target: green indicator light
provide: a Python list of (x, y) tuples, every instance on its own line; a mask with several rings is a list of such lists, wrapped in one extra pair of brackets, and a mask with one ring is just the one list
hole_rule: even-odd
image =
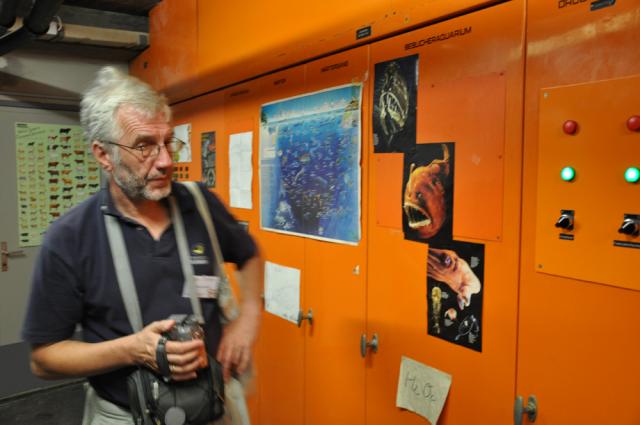
[(634, 167), (629, 167), (625, 172), (625, 180), (630, 183), (635, 183), (639, 181), (640, 179), (640, 171), (638, 168)]
[(564, 167), (561, 172), (561, 178), (565, 181), (572, 181), (575, 177), (575, 170), (571, 167)]

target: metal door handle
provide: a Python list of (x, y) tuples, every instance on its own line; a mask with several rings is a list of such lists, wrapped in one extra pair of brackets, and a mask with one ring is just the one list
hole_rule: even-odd
[(2, 241), (0, 244), (0, 250), (1, 264), (2, 272), (8, 271), (8, 258), (24, 257), (25, 255), (24, 251), (20, 250), (14, 251), (8, 251), (8, 245), (6, 241)]
[(0, 243), (0, 255), (5, 256), (10, 258), (21, 257), (25, 256), (24, 252), (23, 250), (9, 251), (8, 248), (7, 242), (4, 242)]
[(305, 319), (309, 321), (309, 325), (313, 325), (313, 314), (312, 309), (309, 309), (307, 314), (306, 316), (304, 315), (302, 310), (299, 311), (297, 321), (297, 326), (301, 328), (302, 323)]
[(528, 420), (532, 423), (536, 421), (537, 417), (537, 412), (538, 408), (537, 399), (535, 395), (529, 395), (526, 406), (523, 406), (523, 398), (520, 396), (516, 396), (514, 407), (514, 425), (522, 425), (522, 418), (525, 413)]
[(374, 333), (372, 338), (371, 341), (367, 342), (367, 339), (366, 334), (362, 334), (360, 344), (360, 350), (362, 358), (366, 357), (367, 348), (371, 348), (372, 352), (377, 353), (379, 343), (377, 334)]

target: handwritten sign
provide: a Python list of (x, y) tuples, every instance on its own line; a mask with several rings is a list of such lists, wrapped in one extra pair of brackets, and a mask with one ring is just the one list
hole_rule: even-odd
[(446, 401), (451, 383), (451, 375), (445, 373), (404, 356), (402, 356), (401, 363), (396, 402), (396, 406), (414, 412), (427, 419), (432, 425), (436, 425)]

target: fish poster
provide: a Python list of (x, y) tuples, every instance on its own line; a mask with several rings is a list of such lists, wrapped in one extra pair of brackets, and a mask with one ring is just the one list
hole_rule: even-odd
[(453, 215), (454, 149), (455, 143), (430, 143), (428, 144), (417, 144), (412, 151), (408, 152), (404, 155), (403, 192), (402, 204), (403, 210), (403, 228), (405, 239), (426, 243), (430, 245), (448, 242), (452, 241)]
[(484, 245), (472, 243), (451, 241), (448, 245), (441, 247), (429, 246), (427, 262), (427, 322), (428, 334), (465, 347), (482, 352), (482, 322), (484, 275)]
[(410, 56), (376, 64), (374, 81), (373, 118), (373, 136), (374, 152), (407, 152), (416, 144), (416, 122), (417, 100), (418, 70), (418, 55)]
[(213, 132), (205, 132), (201, 133), (201, 153), (202, 175), (202, 181), (208, 189), (214, 189), (216, 186), (216, 133), (212, 131)]
[(40, 246), (44, 234), (49, 225), (68, 210), (100, 189), (100, 168), (89, 150), (81, 127), (76, 125), (61, 125), (17, 122), (15, 126), (18, 203), (19, 220), (18, 225), (20, 247)]
[(261, 105), (260, 151), (260, 201), (261, 227), (266, 230), (353, 245), (359, 243), (361, 232), (360, 225), (361, 171), (360, 167), (361, 135), (361, 104), (362, 84), (350, 84)]

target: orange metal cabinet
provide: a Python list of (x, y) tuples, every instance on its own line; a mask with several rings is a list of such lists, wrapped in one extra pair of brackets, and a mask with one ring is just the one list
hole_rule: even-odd
[[(405, 240), (401, 226), (402, 204), (402, 154), (381, 154), (368, 147), (370, 189), (367, 331), (369, 339), (376, 333), (379, 340), (378, 352), (367, 354), (366, 423), (370, 425), (395, 423), (423, 424), (424, 418), (395, 407), (401, 356), (407, 356), (452, 375), (451, 389), (439, 424), (481, 423), (486, 424), (511, 424), (516, 364), (517, 301), (520, 221), (520, 192), (522, 104), (524, 1), (512, 1), (379, 42), (371, 45), (371, 74), (376, 63), (419, 53), (417, 143), (454, 142), (456, 152), (453, 230), (456, 239), (485, 245), (483, 328), (483, 349), (478, 352), (427, 335), (427, 291), (426, 272), (427, 244)], [(489, 186), (474, 189), (480, 180)]]
[[(292, 425), (302, 423), (304, 419), (305, 367), (305, 337), (307, 330), (306, 323), (299, 327), (265, 311), (258, 348), (258, 387), (259, 409), (255, 423), (263, 425)], [(255, 117), (254, 148), (254, 206), (255, 221), (250, 230), (257, 237), (266, 260), (283, 266), (301, 269), (300, 296), (300, 304), (303, 308), (307, 300), (306, 289), (310, 283), (304, 239), (261, 230), (259, 212), (259, 117), (261, 105), (274, 100), (298, 95), (304, 92), (304, 68), (298, 67), (264, 77), (256, 82), (257, 92), (247, 112), (251, 112)]]
[[(305, 241), (306, 268), (308, 281), (305, 290), (305, 311), (312, 308), (314, 315), (314, 325), (308, 329), (305, 344), (305, 425), (341, 424), (364, 425), (365, 385), (365, 366), (359, 350), (360, 336), (365, 332), (365, 319), (367, 268), (367, 239), (368, 205), (366, 171), (368, 167), (368, 159), (365, 155), (361, 161), (361, 239), (356, 246), (331, 243), (309, 239)], [(312, 92), (351, 83), (362, 83), (363, 95), (361, 129), (369, 128), (369, 100), (365, 94), (370, 83), (368, 76), (368, 58), (369, 48), (365, 46), (309, 63), (305, 66), (306, 78), (306, 92)], [(362, 137), (362, 147), (367, 146), (368, 138)]]
[(193, 94), (193, 81), (197, 72), (197, 52), (198, 30), (197, 23), (198, 9), (197, 0), (166, 0), (161, 2), (150, 11), (149, 29), (150, 46), (130, 63), (130, 73), (146, 81), (156, 89), (164, 92), (170, 99), (185, 98)]
[[(559, 204), (552, 188), (565, 189), (547, 176), (547, 164), (537, 162), (546, 157), (544, 143), (558, 143), (558, 154), (550, 156), (553, 166), (561, 159), (578, 161), (576, 184), (570, 191), (582, 190), (584, 194), (576, 198), (571, 192), (564, 196), (562, 209), (576, 208), (575, 238), (587, 236), (595, 246), (603, 239), (612, 240), (617, 232), (606, 227), (618, 225), (622, 217), (610, 218), (612, 214), (622, 213), (621, 206), (640, 208), (640, 187), (618, 186), (613, 176), (626, 160), (638, 161), (637, 155), (626, 156), (620, 150), (622, 143), (640, 144), (638, 134), (624, 133), (627, 112), (640, 113), (637, 97), (626, 100), (615, 87), (621, 82), (608, 80), (640, 75), (640, 52), (638, 45), (640, 30), (640, 4), (636, 2), (587, 2), (528, 2), (524, 183), (522, 251), (517, 393), (524, 398), (534, 394), (540, 403), (536, 425), (606, 423), (628, 425), (640, 423), (639, 392), (636, 382), (640, 376), (640, 365), (629, 358), (640, 351), (640, 344), (635, 336), (640, 299), (634, 267), (640, 262), (640, 250), (621, 248), (630, 257), (623, 270), (612, 270), (618, 277), (604, 283), (603, 273), (615, 264), (610, 246), (598, 252), (594, 247), (563, 245), (556, 246), (556, 261), (565, 257), (567, 268), (560, 262), (548, 272), (537, 267), (536, 254), (550, 239), (535, 236), (546, 234), (554, 225)], [(580, 134), (570, 139), (575, 145), (575, 157), (563, 147), (562, 125), (568, 119), (578, 120)], [(580, 249), (595, 250), (586, 254), (591, 261), (582, 270), (574, 269), (580, 261)], [(550, 95), (559, 95), (551, 105), (543, 104), (545, 89), (550, 89)], [(609, 286), (621, 282), (635, 282), (635, 290)], [(535, 220), (546, 211), (553, 212), (548, 220)], [(592, 11), (593, 4), (612, 4), (608, 7)], [(599, 133), (599, 142), (591, 139), (594, 131)], [(585, 139), (590, 153), (583, 156)], [(600, 85), (606, 86), (599, 93), (594, 91)], [(562, 99), (569, 92), (574, 99)], [(552, 135), (554, 128), (559, 132), (558, 137)], [(584, 277), (575, 280), (577, 271)]]
[(131, 72), (151, 82), (153, 86), (166, 92), (174, 102), (196, 95), (231, 85), (266, 73), (387, 36), (395, 32), (404, 31), (426, 22), (440, 20), (476, 8), (481, 8), (500, 1), (462, 0), (455, 2), (444, 0), (415, 1), (411, 0), (359, 0), (348, 2), (333, 0), (303, 4), (290, 0), (231, 2), (203, 0), (164, 0), (151, 11), (150, 48), (132, 61)]

